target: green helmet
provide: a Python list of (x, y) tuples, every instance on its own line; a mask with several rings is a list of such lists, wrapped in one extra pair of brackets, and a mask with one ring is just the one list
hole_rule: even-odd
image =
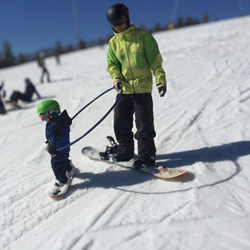
[(58, 102), (54, 100), (46, 100), (42, 102), (38, 105), (37, 112), (37, 114), (45, 113), (48, 116), (55, 112), (55, 113), (60, 114), (60, 106)]

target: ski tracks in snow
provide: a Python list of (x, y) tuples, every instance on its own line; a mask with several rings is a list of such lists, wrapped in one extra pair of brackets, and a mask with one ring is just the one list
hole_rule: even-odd
[[(44, 136), (44, 125), (35, 118), (36, 109), (31, 107), (18, 114), (11, 112), (1, 120), (11, 125), (4, 127), (0, 143), (3, 155), (1, 161), (4, 165), (1, 170), (0, 220), (1, 240), (0, 248), (13, 249), (141, 249), (177, 249), (184, 245), (186, 249), (228, 249), (249, 249), (249, 189), (250, 185), (249, 164), (250, 145), (248, 127), (250, 91), (249, 84), (250, 74), (249, 32), (239, 25), (240, 20), (232, 21), (193, 27), (155, 34), (163, 57), (168, 83), (168, 95), (161, 99), (154, 85), (153, 91), (155, 122), (157, 136), (155, 140), (158, 154), (158, 162), (165, 166), (187, 169), (190, 173), (171, 181), (160, 180), (142, 173), (84, 159), (80, 153), (83, 146), (94, 146), (104, 149), (107, 142), (105, 136), (113, 132), (113, 118), (111, 114), (94, 132), (72, 147), (72, 161), (79, 170), (72, 181), (72, 185), (65, 199), (53, 200), (47, 196), (47, 191), (53, 183), (53, 176), (48, 155), (45, 151)], [(41, 95), (50, 96), (53, 90), (60, 104), (72, 116), (83, 106), (112, 85), (110, 78), (106, 71), (106, 51), (95, 48), (63, 56), (62, 61), (63, 77), (72, 76), (70, 80), (55, 84), (38, 86)], [(100, 118), (115, 101), (115, 93), (105, 95), (99, 104), (91, 106), (76, 119), (72, 125), (71, 140), (78, 138)], [(2, 74), (13, 83), (18, 81), (13, 77), (22, 73), (24, 68), (29, 70), (36, 65), (30, 63), (19, 68), (12, 69), (13, 80), (3, 69)], [(55, 72), (60, 73), (62, 68), (56, 67)], [(88, 60), (99, 57), (98, 62)], [(53, 70), (52, 57), (49, 62)], [(60, 83), (60, 93), (57, 92)]]

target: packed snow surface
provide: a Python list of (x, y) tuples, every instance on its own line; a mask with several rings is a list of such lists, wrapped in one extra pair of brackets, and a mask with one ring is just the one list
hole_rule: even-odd
[[(71, 117), (89, 102), (112, 86), (112, 81), (106, 69), (107, 45), (75, 52), (61, 56), (61, 65), (57, 65), (55, 58), (47, 58), (46, 63), (51, 74), (52, 83), (40, 84), (40, 69), (35, 61), (18, 66), (0, 70), (0, 81), (4, 80), (8, 100), (13, 90), (25, 91), (24, 78), (29, 77), (34, 83), (43, 98), (30, 103), (20, 102), (22, 109), (13, 109), (6, 105), (7, 115), (1, 115), (0, 145), (1, 149), (0, 172), (0, 249), (51, 249), (55, 250), (70, 249), (105, 249), (172, 249), (198, 250), (203, 249), (250, 249), (250, 131), (249, 127), (250, 109), (250, 17), (229, 20), (153, 34), (159, 45), (168, 82), (168, 93), (164, 98), (160, 98), (154, 83), (153, 95), (155, 126), (156, 132), (157, 162), (166, 167), (187, 169), (189, 173), (170, 181), (161, 180), (140, 172), (90, 160), (81, 156), (81, 149), (86, 146), (93, 146), (104, 150), (108, 142), (106, 136), (114, 136), (113, 127), (113, 112), (93, 131), (71, 147), (71, 159), (79, 170), (73, 180), (70, 190), (65, 199), (53, 200), (46, 193), (53, 183), (53, 174), (50, 165), (50, 156), (45, 150), (45, 123), (40, 120), (36, 112), (38, 104), (44, 99), (55, 99), (60, 103), (62, 110), (66, 109)], [(75, 140), (91, 128), (109, 109), (115, 101), (116, 91), (111, 90), (78, 115), (71, 128), (71, 141)]]

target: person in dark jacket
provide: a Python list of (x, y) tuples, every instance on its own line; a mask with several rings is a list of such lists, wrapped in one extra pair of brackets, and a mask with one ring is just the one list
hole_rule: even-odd
[(14, 91), (11, 96), (10, 99), (10, 101), (7, 101), (7, 103), (11, 103), (15, 106), (19, 105), (17, 103), (19, 99), (25, 102), (30, 101), (31, 101), (33, 95), (35, 92), (39, 100), (41, 98), (40, 95), (33, 84), (31, 82), (29, 78), (26, 78), (25, 81), (26, 86), (25, 93), (22, 93), (18, 91)]
[(64, 188), (68, 188), (68, 184), (70, 181), (76, 170), (76, 169), (71, 160), (67, 159), (69, 158), (70, 147), (67, 147), (61, 150), (56, 149), (66, 146), (70, 143), (69, 136), (70, 131), (70, 127), (72, 123), (72, 119), (68, 115), (67, 111), (65, 109), (61, 114), (60, 110), (60, 106), (58, 102), (54, 100), (47, 100), (40, 103), (38, 107), (37, 112), (42, 121), (47, 121), (45, 133), (47, 141), (45, 142), (48, 144), (46, 149), (51, 156), (51, 166), (55, 176), (56, 180), (50, 192), (49, 193), (51, 196), (60, 194), (60, 193)]

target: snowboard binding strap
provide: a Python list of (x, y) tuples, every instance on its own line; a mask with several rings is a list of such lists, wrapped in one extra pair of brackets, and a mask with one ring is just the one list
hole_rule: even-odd
[(107, 138), (109, 141), (111, 145), (112, 146), (107, 146), (105, 152), (100, 152), (99, 154), (102, 160), (109, 160), (110, 156), (112, 157), (110, 158), (114, 158), (115, 153), (116, 155), (117, 148), (117, 144), (114, 139), (113, 137), (109, 136), (107, 136)]

